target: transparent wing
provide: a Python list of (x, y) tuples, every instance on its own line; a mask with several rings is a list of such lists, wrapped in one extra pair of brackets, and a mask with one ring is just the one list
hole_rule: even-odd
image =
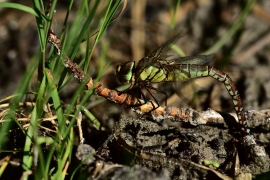
[(164, 60), (168, 57), (170, 56), (166, 55), (167, 52), (170, 48), (181, 36), (182, 35), (178, 34), (172, 38), (162, 45), (152, 52), (149, 56), (150, 57), (155, 58), (159, 60)]
[(170, 63), (169, 64), (173, 65), (178, 64), (190, 64), (199, 65), (203, 65), (207, 63), (212, 59), (214, 55), (198, 55), (196, 56), (189, 56), (177, 58), (169, 60), (165, 60)]
[[(206, 71), (205, 70), (205, 66), (202, 65), (210, 61), (213, 56), (194, 56), (192, 57), (179, 58), (175, 60), (169, 60), (169, 65), (165, 65), (166, 69), (167, 70), (171, 72), (169, 75), (172, 75), (171, 78), (173, 82), (175, 91), (178, 96), (184, 101), (191, 105), (192, 104), (197, 102), (195, 100), (197, 96), (197, 91), (205, 89), (193, 81), (196, 80), (190, 77), (194, 77), (194, 72)], [(191, 65), (192, 66), (187, 66), (187, 65)], [(193, 75), (190, 74), (192, 73)]]
[(176, 94), (180, 97), (180, 101), (185, 101), (180, 103), (182, 103), (186, 105), (192, 106), (192, 107), (196, 108), (199, 102), (198, 95), (199, 92), (201, 91), (205, 91), (206, 89), (206, 87), (203, 87), (195, 82), (196, 79), (189, 79), (185, 81), (174, 81), (173, 84), (174, 89)]
[[(182, 78), (178, 78), (176, 77), (180, 75), (182, 76), (189, 77), (189, 72), (185, 71), (185, 69), (179, 69), (180, 67), (185, 67), (180, 65), (184, 65), (186, 64), (197, 65), (203, 65), (209, 62), (213, 57), (213, 55), (202, 55), (192, 56), (182, 57), (171, 59), (166, 59), (170, 56), (165, 54), (167, 53), (167, 52), (171, 47), (181, 36), (178, 34), (166, 42), (151, 53), (148, 57), (151, 63), (149, 66), (153, 66), (158, 65), (161, 69), (161, 65), (163, 67), (165, 71), (169, 72), (173, 72), (175, 73), (171, 73), (172, 77), (172, 80), (174, 83), (176, 93), (186, 101), (190, 100), (196, 93), (195, 89), (196, 89), (195, 85), (192, 79), (186, 78), (183, 82), (178, 80)], [(182, 72), (179, 75), (179, 70)]]

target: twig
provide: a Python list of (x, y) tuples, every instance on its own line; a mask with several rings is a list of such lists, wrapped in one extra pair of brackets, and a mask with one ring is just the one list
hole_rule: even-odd
[[(62, 58), (64, 66), (69, 69), (72, 73), (75, 79), (77, 79), (79, 83), (85, 83), (87, 90), (94, 88), (95, 95), (101, 96), (109, 100), (121, 105), (125, 107), (130, 107), (134, 111), (139, 114), (145, 114), (150, 113), (155, 121), (161, 121), (167, 118), (175, 122), (183, 121), (188, 122), (191, 124), (195, 125), (213, 123), (224, 122), (222, 116), (210, 109), (204, 112), (200, 112), (196, 111), (191, 108), (183, 108), (167, 107), (159, 106), (155, 102), (151, 101), (146, 102), (143, 100), (132, 96), (126, 93), (119, 93), (118, 91), (109, 89), (105, 87), (99, 82), (94, 83), (93, 79), (87, 75), (80, 69), (78, 65), (70, 60), (68, 56), (61, 52), (61, 43), (60, 39), (56, 36), (52, 30), (50, 30), (49, 35), (48, 42), (52, 44), (55, 48), (58, 56), (62, 53)], [(242, 129), (244, 136), (249, 133)]]

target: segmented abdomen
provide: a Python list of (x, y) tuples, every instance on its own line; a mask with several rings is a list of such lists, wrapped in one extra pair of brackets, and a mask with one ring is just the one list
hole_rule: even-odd
[(224, 83), (225, 87), (229, 93), (233, 100), (234, 107), (237, 114), (238, 119), (241, 126), (246, 126), (244, 125), (245, 119), (245, 117), (241, 100), (240, 96), (236, 87), (230, 77), (226, 74), (218, 70), (211, 66), (196, 65), (182, 64), (177, 64), (172, 67), (166, 66), (163, 68), (167, 69), (167, 81), (182, 81), (187, 80), (193, 78), (202, 77), (206, 77), (208, 76), (213, 78), (223, 83)]

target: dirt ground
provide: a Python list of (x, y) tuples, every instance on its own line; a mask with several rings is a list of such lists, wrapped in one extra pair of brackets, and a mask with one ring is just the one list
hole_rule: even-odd
[[(218, 112), (222, 119), (222, 123), (214, 123), (194, 126), (189, 123), (179, 122), (172, 122), (166, 119), (161, 122), (156, 122), (149, 116), (140, 117), (128, 108), (123, 107), (108, 100), (93, 104), (103, 98), (91, 97), (88, 108), (101, 123), (102, 128), (98, 131), (89, 120), (83, 120), (83, 128), (85, 143), (73, 145), (77, 150), (74, 155), (78, 160), (77, 164), (90, 154), (96, 154), (84, 163), (77, 178), (86, 179), (214, 179), (267, 179), (270, 175), (270, 72), (270, 0), (257, 0), (243, 24), (227, 43), (214, 53), (214, 57), (210, 64), (229, 75), (239, 91), (247, 118), (247, 126), (250, 130), (251, 134), (243, 138), (234, 119), (235, 114), (231, 98), (223, 84), (211, 78), (202, 78), (194, 80), (190, 85), (178, 91), (179, 85), (171, 83), (159, 84), (155, 86), (168, 94), (168, 106), (180, 108), (189, 107), (198, 111), (209, 111), (209, 107)], [(124, 13), (113, 22), (107, 29), (106, 36), (110, 45), (106, 54), (112, 62), (101, 81), (105, 86), (114, 89), (120, 86), (115, 74), (115, 68), (117, 64), (131, 60), (138, 61), (155, 49), (169, 38), (170, 26), (170, 20), (169, 1), (155, 0), (148, 0), (145, 4), (135, 1), (129, 1)], [(228, 31), (243, 8), (245, 1), (238, 0), (234, 1), (224, 0), (184, 0), (177, 12), (174, 32), (183, 34), (182, 38), (176, 43), (186, 55), (197, 55), (207, 51)], [(4, 98), (12, 94), (16, 89), (34, 53), (39, 50), (39, 41), (34, 21), (31, 15), (15, 10), (0, 10), (0, 71), (0, 99)], [(62, 102), (68, 102), (79, 84), (74, 80), (62, 91), (61, 98)], [(67, 4), (60, 0), (54, 17), (60, 26), (63, 21)], [(99, 61), (99, 46), (93, 54), (93, 64), (89, 68), (94, 77), (99, 73), (95, 71)], [(18, 148), (24, 144), (18, 140), (24, 136), (15, 133), (13, 140)], [(158, 93), (153, 93), (164, 106), (164, 96)], [(79, 55), (75, 61), (79, 62), (83, 55)], [(35, 80), (29, 85), (29, 89), (33, 88)], [(57, 27), (56, 33), (61, 32), (61, 27)], [(135, 90), (129, 94), (137, 94)]]

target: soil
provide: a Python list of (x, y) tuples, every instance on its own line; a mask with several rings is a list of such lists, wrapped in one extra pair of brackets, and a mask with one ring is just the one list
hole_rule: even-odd
[[(247, 119), (247, 126), (250, 130), (250, 135), (243, 137), (235, 121), (232, 101), (230, 96), (222, 83), (210, 78), (202, 78), (192, 81), (191, 85), (167, 83), (154, 85), (159, 89), (166, 92), (168, 96), (168, 106), (180, 108), (189, 107), (203, 112), (211, 108), (218, 112), (223, 118), (222, 123), (214, 123), (195, 126), (184, 122), (172, 122), (167, 119), (157, 123), (149, 115), (143, 116), (135, 114), (130, 108), (125, 108), (117, 104), (105, 100), (100, 103), (99, 99), (93, 95), (89, 100), (88, 108), (101, 123), (101, 129), (97, 129), (85, 116), (82, 124), (85, 141), (82, 145), (78, 141), (73, 147), (78, 150), (73, 155), (77, 159), (72, 166), (76, 167), (80, 162), (84, 164), (76, 175), (76, 178), (87, 179), (237, 179), (268, 179), (270, 175), (270, 82), (270, 0), (258, 0), (255, 4), (241, 27), (227, 43), (214, 53), (214, 57), (210, 64), (229, 75), (237, 87), (242, 100)], [(120, 86), (115, 73), (116, 64), (133, 60), (137, 62), (167, 40), (170, 33), (170, 14), (169, 1), (155, 0), (149, 0), (145, 4), (128, 1), (125, 11), (109, 26), (105, 35), (109, 45), (107, 52), (108, 59), (113, 60), (101, 81), (108, 88), (115, 89)], [(206, 51), (223, 37), (243, 9), (243, 1), (238, 0), (234, 1), (222, 0), (215, 1), (207, 0), (198, 1), (181, 1), (181, 5), (177, 12), (176, 24), (174, 32), (184, 34), (177, 44), (188, 55), (196, 55)], [(0, 9), (0, 58), (0, 99), (5, 98), (14, 93), (31, 59), (39, 49), (39, 41), (33, 16), (13, 9)], [(6, 147), (13, 149), (19, 149), (23, 148), (25, 136), (19, 129), (11, 133)], [(62, 104), (68, 104), (79, 83), (74, 80), (69, 83), (61, 93)], [(54, 19), (60, 24), (64, 21), (67, 4), (63, 1), (59, 1)], [(94, 51), (89, 71), (96, 77), (99, 61), (100, 45)], [(17, 178), (22, 176), (21, 170), (13, 164), (7, 168), (7, 179), (13, 176)], [(82, 58), (86, 46), (82, 43), (81, 52), (74, 61), (79, 62)], [(155, 91), (154, 95), (164, 105), (165, 96)], [(29, 84), (29, 91), (35, 91), (36, 78)], [(14, 155), (11, 159), (15, 162), (21, 162), (21, 155)], [(39, 131), (40, 135), (55, 136), (45, 131)], [(76, 3), (71, 14), (70, 25), (72, 22), (72, 15), (76, 10)], [(26, 113), (31, 111), (23, 108), (17, 111)], [(61, 26), (55, 29), (56, 34), (61, 33)], [(136, 96), (137, 89), (128, 93)], [(10, 128), (16, 130), (16, 124)], [(50, 148), (46, 145), (44, 152)], [(167, 54), (175, 55), (172, 51)], [(24, 117), (21, 113), (17, 117)], [(195, 88), (196, 92), (189, 90)], [(7, 155), (3, 153), (2, 158)], [(178, 90), (181, 85), (181, 92)]]

